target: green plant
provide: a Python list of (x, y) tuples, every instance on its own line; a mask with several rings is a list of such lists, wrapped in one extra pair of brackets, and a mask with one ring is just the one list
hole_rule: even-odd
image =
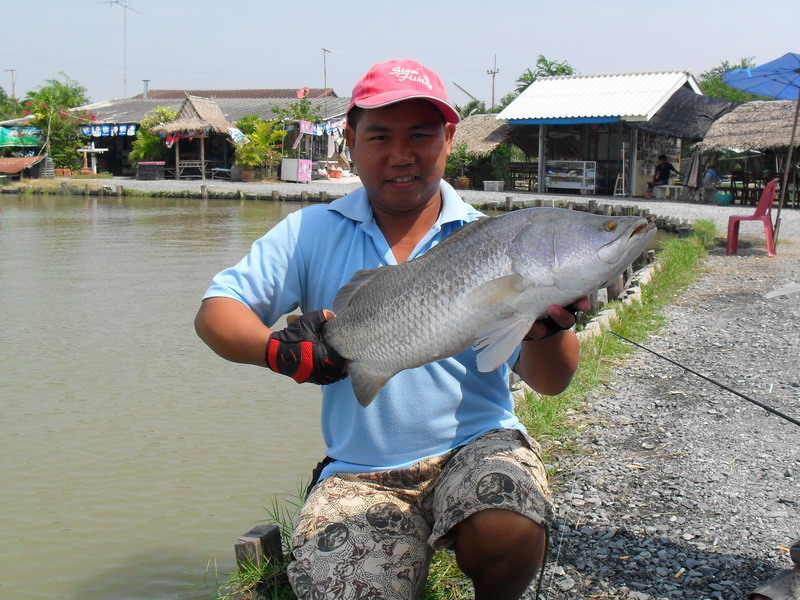
[(76, 168), (80, 163), (77, 150), (83, 146), (83, 140), (80, 133), (80, 126), (92, 122), (95, 117), (86, 111), (78, 110), (70, 110), (54, 103), (42, 102), (36, 105), (27, 100), (25, 113), (32, 115), (29, 124), (43, 132), (45, 139), (43, 147), (45, 152), (49, 154), (56, 168)]
[(85, 110), (78, 110), (74, 108), (87, 102), (86, 89), (62, 72), (64, 81), (48, 80), (37, 92), (29, 92), (23, 105), (23, 115), (30, 115), (29, 125), (42, 131), (45, 138), (43, 148), (50, 156), (56, 168), (74, 168), (80, 164), (77, 150), (83, 145), (79, 127), (92, 122), (95, 117)]
[[(298, 101), (291, 103), (286, 106), (273, 106), (272, 110), (277, 115), (279, 119), (288, 123), (298, 123), (301, 121), (305, 121), (313, 123), (318, 123), (322, 121), (322, 117), (316, 111), (308, 97), (309, 93), (309, 87), (303, 87), (297, 91)], [(291, 139), (284, 144), (282, 149), (284, 156), (289, 156), (298, 137), (302, 135), (297, 125), (295, 125)], [(288, 134), (289, 127), (285, 128), (284, 137)], [(299, 146), (295, 155), (300, 156), (300, 150)]]
[[(268, 561), (259, 566), (249, 563), (242, 566), (236, 573), (229, 575), (225, 581), (219, 582), (219, 575), (215, 567), (214, 571), (216, 591), (216, 600), (297, 600), (288, 580), (285, 562), (274, 564)], [(282, 554), (287, 557), (290, 553), (291, 533), (302, 506), (307, 482), (301, 482), (295, 493), (282, 496), (273, 496), (270, 505), (265, 508), (267, 515), (266, 521), (279, 526), (281, 533)]]
[(163, 138), (150, 132), (153, 127), (173, 121), (177, 115), (177, 110), (166, 107), (157, 107), (152, 111), (146, 114), (140, 123), (128, 158), (133, 167), (137, 168), (139, 163), (145, 161), (165, 160), (168, 156), (169, 151), (166, 146)]
[(298, 90), (296, 95), (299, 101), (291, 103), (284, 107), (279, 106), (275, 106), (271, 109), (280, 118), (287, 121), (308, 121), (313, 123), (317, 123), (321, 122), (322, 118), (316, 111), (308, 97), (309, 93), (309, 88), (305, 87)]
[(467, 144), (462, 142), (453, 145), (450, 155), (448, 156), (445, 168), (445, 176), (450, 178), (459, 177), (464, 177), (468, 168), (472, 165), (474, 158), (468, 151)]
[(254, 115), (248, 115), (239, 120), (236, 125), (248, 138), (248, 143), (233, 143), (235, 151), (235, 161), (241, 167), (248, 170), (263, 166), (274, 167), (280, 162), (281, 154), (280, 150), (283, 138), (286, 133), (279, 120), (265, 121)]

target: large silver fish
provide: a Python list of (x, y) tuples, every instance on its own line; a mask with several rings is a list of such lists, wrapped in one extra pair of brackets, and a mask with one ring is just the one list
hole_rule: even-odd
[(566, 306), (596, 290), (608, 286), (645, 248), (657, 228), (640, 217), (609, 217), (556, 208), (529, 208), (468, 223), (422, 256), (399, 265), (359, 271), (338, 292), (332, 307), (337, 316), (322, 328), (323, 340), (351, 362), (348, 369), (355, 394), (361, 406), (368, 406), (385, 383), (398, 372), (460, 353), (473, 346), (478, 350), (477, 365), (481, 372), (490, 372), (508, 360), (536, 319), (544, 317), (550, 304)]

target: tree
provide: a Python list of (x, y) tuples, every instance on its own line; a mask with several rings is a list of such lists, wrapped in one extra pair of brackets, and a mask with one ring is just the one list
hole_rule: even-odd
[(741, 91), (727, 85), (723, 81), (723, 76), (725, 72), (736, 69), (744, 69), (756, 66), (752, 57), (741, 58), (738, 64), (732, 64), (725, 60), (721, 61), (720, 65), (709, 70), (703, 73), (697, 78), (701, 89), (706, 96), (744, 102), (755, 100), (764, 100), (764, 97)]
[(552, 61), (540, 54), (537, 58), (535, 71), (527, 68), (517, 80), (516, 92), (519, 94), (540, 77), (547, 77), (567, 75), (574, 75), (574, 68), (566, 61)]
[(485, 103), (476, 99), (472, 99), (462, 107), (454, 106), (459, 113), (462, 119), (466, 118), (471, 115), (478, 114), (487, 114), (487, 109)]
[(63, 109), (73, 108), (82, 105), (87, 104), (89, 101), (86, 88), (68, 76), (64, 72), (60, 72), (64, 80), (63, 82), (53, 79), (46, 80), (44, 85), (37, 91), (31, 91), (26, 94), (26, 100), (31, 102), (35, 105), (44, 102), (49, 104), (53, 104)]
[(528, 87), (539, 78), (546, 77), (569, 75), (575, 74), (574, 68), (566, 61), (562, 61), (548, 60), (545, 56), (540, 54), (537, 58), (535, 69), (528, 68), (517, 78), (515, 90), (502, 97), (498, 106), (489, 112), (499, 112), (510, 104)]
[(86, 111), (73, 109), (88, 102), (86, 89), (61, 71), (64, 81), (49, 80), (35, 92), (28, 92), (23, 107), (23, 115), (32, 115), (29, 124), (43, 132), (45, 139), (43, 150), (49, 154), (56, 168), (72, 168), (78, 164), (77, 150), (83, 145), (79, 126), (93, 122), (95, 117)]
[(159, 106), (145, 115), (140, 123), (129, 154), (129, 161), (134, 168), (138, 167), (139, 162), (150, 161), (166, 160), (169, 151), (165, 144), (164, 139), (150, 131), (153, 127), (173, 121), (177, 115), (177, 111), (172, 108)]
[(0, 86), (0, 120), (12, 119), (17, 117), (22, 116), (22, 109), (18, 100), (12, 96), (8, 95), (4, 89)]
[(276, 114), (281, 118), (288, 121), (307, 121), (317, 123), (322, 122), (322, 117), (317, 113), (308, 97), (309, 91), (309, 87), (305, 87), (298, 90), (296, 95), (299, 101), (290, 104), (286, 107), (274, 106), (272, 110)]

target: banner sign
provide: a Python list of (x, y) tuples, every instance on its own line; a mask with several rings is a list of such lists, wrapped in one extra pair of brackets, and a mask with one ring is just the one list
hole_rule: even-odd
[(42, 145), (44, 141), (40, 131), (32, 127), (0, 127), (0, 147), (34, 147)]
[(115, 125), (108, 124), (104, 125), (81, 126), (81, 135), (85, 137), (104, 137), (127, 136), (134, 136), (137, 128), (137, 124), (125, 124)]

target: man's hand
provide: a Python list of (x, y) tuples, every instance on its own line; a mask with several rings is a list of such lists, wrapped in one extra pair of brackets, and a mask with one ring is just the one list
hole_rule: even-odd
[(334, 317), (333, 312), (326, 310), (320, 310), (297, 317), (285, 329), (271, 333), (265, 349), (265, 362), (271, 370), (291, 377), (299, 383), (310, 382), (322, 385), (328, 384), (344, 379), (348, 375), (344, 370), (347, 361), (334, 350), (323, 342), (319, 334), (323, 324)]
[(556, 305), (551, 305), (548, 309), (548, 316), (535, 322), (524, 339), (524, 341), (535, 341), (549, 337), (574, 326), (576, 322), (576, 313), (588, 310), (590, 307), (590, 301), (588, 297), (584, 296), (575, 301), (574, 303), (566, 307), (560, 307)]

